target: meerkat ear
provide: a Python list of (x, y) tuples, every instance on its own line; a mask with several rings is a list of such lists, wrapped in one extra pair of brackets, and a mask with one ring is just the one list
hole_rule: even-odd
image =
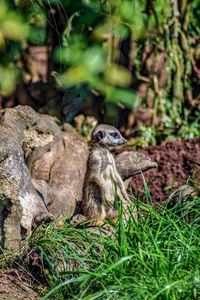
[(101, 131), (98, 131), (98, 133), (96, 135), (97, 140), (99, 141), (105, 137), (105, 133)]
[(91, 144), (96, 143), (103, 139), (105, 136), (105, 132), (104, 132), (100, 130), (101, 131), (99, 131), (93, 136), (92, 137), (90, 143)]

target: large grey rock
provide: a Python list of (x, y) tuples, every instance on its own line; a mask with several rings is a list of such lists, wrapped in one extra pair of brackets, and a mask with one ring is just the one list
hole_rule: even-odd
[[(48, 191), (45, 193), (48, 195), (45, 199), (48, 209), (55, 218), (64, 217), (64, 216), (71, 217), (74, 213), (77, 201), (81, 201), (81, 198), (84, 176), (86, 169), (86, 163), (88, 155), (88, 150), (87, 145), (84, 141), (69, 124), (65, 124), (62, 132), (61, 133), (62, 138), (55, 143), (52, 143), (47, 151), (37, 157), (37, 153), (35, 151), (37, 159), (30, 160), (30, 172), (33, 178), (48, 183), (47, 187)], [(40, 182), (37, 182), (37, 187), (40, 191)], [(44, 187), (41, 191), (44, 196)]]
[(24, 153), (23, 149), (24, 137), (24, 132), (28, 126), (34, 126), (33, 117), (29, 116), (32, 112), (34, 117), (34, 111), (28, 107), (21, 109), (19, 107), (15, 109), (8, 109), (1, 113), (0, 120), (0, 212), (1, 232), (0, 230), (1, 243), (7, 248), (13, 250), (18, 250), (20, 243), (22, 233), (30, 234), (33, 220), (38, 216), (43, 217), (48, 215), (48, 212), (45, 207), (43, 202), (37, 192), (32, 183), (31, 177), (24, 160)]
[(33, 221), (38, 221), (46, 217), (52, 217), (72, 216), (74, 211), (77, 200), (81, 198), (81, 193), (87, 155), (87, 146), (70, 125), (65, 125), (65, 131), (62, 132), (60, 128), (55, 122), (53, 118), (45, 115), (37, 114), (34, 110), (27, 106), (19, 106), (13, 109), (7, 109), (0, 114), (0, 220), (1, 224), (0, 235), (1, 244), (6, 248), (16, 251), (19, 249), (22, 235), (30, 235)]

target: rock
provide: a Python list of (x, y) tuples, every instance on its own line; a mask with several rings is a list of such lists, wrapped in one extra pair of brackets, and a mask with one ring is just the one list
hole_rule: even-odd
[(193, 187), (188, 185), (182, 185), (171, 194), (169, 198), (171, 200), (169, 204), (169, 207), (173, 207), (174, 206), (178, 203), (180, 203), (183, 208), (186, 203), (192, 204), (192, 202), (189, 203), (189, 199), (190, 200), (196, 196), (198, 195), (198, 191)]
[(53, 217), (72, 216), (74, 212), (77, 200), (81, 198), (83, 180), (86, 166), (87, 154), (87, 145), (70, 125), (65, 125), (63, 130), (57, 125), (52, 117), (38, 114), (28, 106), (18, 106), (18, 107), (1, 111), (0, 116), (0, 224), (1, 222), (0, 237), (1, 245), (6, 248), (15, 251), (19, 250), (21, 241), (22, 235), (30, 235), (33, 222), (38, 221), (46, 217)]
[(135, 176), (135, 175), (153, 168), (157, 167), (157, 163), (152, 161), (149, 157), (147, 157), (142, 153), (134, 151), (125, 151), (116, 156), (115, 161), (116, 159), (116, 165), (117, 169), (123, 180), (126, 188), (128, 187), (131, 177)]
[(19, 107), (15, 109), (8, 109), (1, 113), (0, 120), (0, 218), (1, 226), (0, 237), (4, 247), (15, 251), (19, 249), (21, 240), (21, 235), (24, 234), (30, 235), (32, 223), (36, 216), (40, 214), (43, 217), (49, 214), (45, 207), (32, 183), (30, 174), (24, 160), (24, 153), (22, 149), (24, 138), (24, 130), (29, 126), (33, 125), (29, 118), (31, 112), (34, 116), (34, 111), (28, 107), (19, 109)]
[[(60, 139), (50, 145), (48, 151), (42, 153), (39, 149), (35, 153), (29, 163), (30, 171), (32, 178), (37, 179), (37, 185), (34, 180), (35, 185), (41, 193), (46, 195), (45, 201), (49, 211), (55, 218), (66, 217), (71, 217), (74, 213), (77, 201), (81, 199), (84, 176), (86, 169), (86, 164), (88, 153), (87, 145), (84, 141), (69, 124), (65, 124)], [(44, 186), (44, 182), (47, 182), (46, 189)]]

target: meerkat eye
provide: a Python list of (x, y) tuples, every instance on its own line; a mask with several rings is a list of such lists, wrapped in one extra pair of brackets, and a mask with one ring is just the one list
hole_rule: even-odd
[(120, 138), (119, 134), (117, 132), (113, 132), (109, 134), (111, 135), (111, 136), (115, 138)]

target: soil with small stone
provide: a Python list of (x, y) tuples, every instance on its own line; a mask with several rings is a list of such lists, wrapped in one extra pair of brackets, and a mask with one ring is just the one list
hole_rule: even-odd
[[(147, 184), (151, 197), (152, 203), (165, 203), (168, 197), (172, 192), (176, 188), (186, 183), (189, 178), (193, 178), (198, 183), (200, 183), (200, 138), (196, 138), (192, 139), (180, 140), (172, 141), (168, 142), (160, 146), (150, 146), (140, 151), (157, 163), (159, 167), (147, 171), (143, 174)], [(135, 197), (140, 192), (141, 196), (143, 194), (139, 191), (144, 191), (144, 185), (141, 173), (132, 179), (131, 186), (132, 191)], [(125, 150), (128, 151), (133, 151), (133, 147), (126, 147)], [(122, 150), (115, 150), (115, 154), (119, 154)]]
[(9, 268), (11, 269), (4, 270), (0, 276), (0, 299), (21, 300), (39, 300), (40, 298), (37, 293), (34, 289), (33, 281), (31, 276), (20, 268)]

